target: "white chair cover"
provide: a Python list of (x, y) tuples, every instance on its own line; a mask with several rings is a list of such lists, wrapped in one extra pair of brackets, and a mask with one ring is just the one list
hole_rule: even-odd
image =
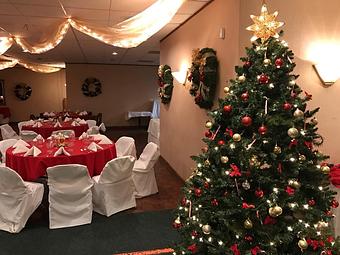
[(0, 128), (3, 141), (5, 139), (15, 138), (13, 139), (20, 139), (20, 137), (18, 135), (13, 129), (10, 125), (6, 124), (0, 126)]
[(1, 162), (4, 163), (6, 162), (6, 153), (7, 149), (14, 145), (18, 140), (16, 139), (5, 139), (7, 140), (0, 141), (0, 148), (1, 158)]
[(134, 157), (137, 158), (136, 153), (135, 141), (132, 137), (122, 136), (115, 142), (116, 151), (117, 153), (117, 157), (129, 156), (129, 155)]
[(160, 155), (157, 145), (151, 142), (147, 144), (139, 158), (134, 164), (132, 177), (136, 188), (136, 197), (144, 197), (158, 192), (158, 189), (154, 171), (154, 166), (158, 159)]
[(96, 126), (96, 120), (86, 120), (87, 123), (89, 128), (94, 127), (92, 126)]
[(89, 128), (86, 132), (86, 133), (90, 135), (99, 134), (100, 132), (99, 133), (100, 130), (98, 126), (93, 126)]
[(148, 128), (148, 143), (151, 142), (152, 142), (158, 145), (159, 147), (160, 143), (159, 141), (160, 135), (160, 119), (156, 118), (150, 120)]
[(51, 135), (53, 136), (54, 135), (63, 134), (64, 136), (68, 136), (70, 137), (71, 135), (75, 136), (75, 131), (73, 130), (55, 130), (57, 131), (53, 131)]
[(20, 133), (20, 137), (25, 141), (31, 141), (38, 136), (38, 133), (37, 133), (33, 131), (26, 130), (22, 130)]
[(21, 132), (22, 128), (22, 126), (27, 125), (25, 124), (29, 122), (25, 121), (21, 121), (23, 122), (18, 122), (18, 126), (19, 134)]
[(135, 160), (135, 158), (131, 156), (126, 156), (124, 157), (116, 158), (108, 162), (105, 166), (101, 174), (97, 176), (93, 177), (94, 182), (93, 193), (93, 203), (94, 211), (108, 217), (116, 213), (136, 206), (135, 194), (134, 196), (135, 189), (134, 184), (132, 178), (132, 170)]
[(87, 167), (82, 165), (74, 164), (70, 164), (68, 165), (60, 165), (47, 168), (49, 192), (49, 225), (51, 230), (52, 229), (75, 226), (92, 223), (92, 194), (91, 189), (93, 185), (93, 182), (88, 173)]
[(151, 118), (160, 118), (160, 101), (161, 100), (157, 99), (153, 101), (153, 106)]
[(44, 189), (43, 185), (38, 183), (27, 182), (23, 181), (21, 177), (13, 170), (7, 167), (0, 167), (0, 229), (12, 233), (18, 233), (24, 228), (26, 223), (28, 219), (36, 209), (41, 203), (43, 197)]

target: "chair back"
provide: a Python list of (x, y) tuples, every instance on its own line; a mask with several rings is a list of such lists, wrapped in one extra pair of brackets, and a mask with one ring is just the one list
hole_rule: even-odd
[(21, 131), (23, 126), (27, 124), (25, 123), (28, 123), (28, 121), (21, 121), (23, 122), (18, 122), (18, 126), (19, 134)]
[(128, 155), (132, 156), (136, 158), (136, 153), (135, 140), (131, 137), (123, 136), (119, 138), (115, 143), (117, 153), (117, 157), (128, 156)]
[(0, 166), (0, 202), (1, 200), (0, 207), (4, 203), (7, 207), (8, 203), (16, 204), (18, 201), (16, 200), (26, 193), (27, 187), (22, 179), (18, 173), (8, 167), (4, 166)]
[(54, 136), (52, 135), (56, 135), (63, 134), (65, 136), (70, 136), (68, 137), (73, 136), (75, 136), (75, 131), (73, 130), (55, 130), (57, 131), (53, 131), (51, 135)]
[(10, 125), (6, 124), (0, 126), (1, 134), (3, 139), (7, 139), (19, 136), (17, 134)]
[(0, 141), (0, 152), (2, 156), (1, 161), (3, 163), (7, 162), (6, 161), (6, 153), (7, 149), (14, 145), (18, 140), (16, 139), (5, 139), (7, 140)]
[(101, 174), (100, 175), (98, 183), (114, 183), (119, 182), (130, 177), (131, 177), (132, 171), (133, 166), (135, 161), (135, 158), (131, 156), (125, 156), (123, 157), (119, 157), (107, 162)]
[(96, 120), (88, 119), (90, 120), (86, 120), (87, 123), (89, 128), (94, 127), (92, 126), (96, 126)]
[(155, 143), (151, 142), (147, 144), (144, 149), (138, 160), (139, 161), (145, 166), (145, 169), (149, 169), (153, 168), (153, 167), (157, 161), (160, 155), (158, 147)]

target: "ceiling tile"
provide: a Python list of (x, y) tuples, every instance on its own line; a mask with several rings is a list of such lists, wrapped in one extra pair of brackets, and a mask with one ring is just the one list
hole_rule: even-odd
[(126, 11), (133, 11), (138, 12), (142, 11), (150, 6), (156, 2), (156, 0), (142, 0), (144, 1), (138, 0), (113, 0), (111, 3), (111, 10)]
[(20, 15), (20, 14), (14, 6), (10, 4), (6, 3), (0, 3), (0, 15)]
[(109, 10), (101, 10), (89, 9), (71, 8), (65, 8), (68, 15), (81, 19), (86, 19), (97, 20), (95, 19), (102, 20), (108, 20), (109, 14)]
[(188, 19), (191, 15), (189, 14), (176, 14), (172, 19), (170, 22), (171, 23), (175, 23), (179, 24), (182, 23)]
[(7, 0), (11, 3), (20, 4), (28, 5), (26, 4), (33, 5), (37, 5), (54, 6), (60, 6), (58, 0)]
[(42, 17), (61, 17), (59, 18), (65, 17), (61, 7), (57, 6), (46, 6), (32, 5), (28, 5), (14, 4), (20, 13), (25, 16)]
[[(94, 9), (109, 10), (110, 8), (110, 0), (68, 0), (61, 0), (61, 2), (64, 7), (70, 8), (75, 8)], [(116, 0), (112, 0), (114, 1)]]
[(205, 5), (208, 1), (186, 1), (181, 7), (178, 11), (177, 13), (182, 14), (192, 14), (199, 10), (199, 9)]

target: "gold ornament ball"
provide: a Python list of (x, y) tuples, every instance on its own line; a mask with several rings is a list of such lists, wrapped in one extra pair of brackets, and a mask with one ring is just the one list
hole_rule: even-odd
[(224, 87), (223, 91), (225, 92), (223, 93), (229, 93), (230, 90), (229, 87)]
[(294, 112), (293, 115), (294, 117), (299, 118), (303, 117), (304, 116), (304, 112), (297, 108)]
[(230, 159), (226, 156), (221, 156), (221, 162), (223, 163), (227, 163), (229, 160)]
[(330, 172), (330, 167), (326, 165), (322, 166), (321, 169), (322, 173), (327, 174), (331, 173)]
[(300, 161), (305, 161), (306, 160), (306, 156), (304, 155), (300, 155), (299, 158)]
[(202, 228), (203, 233), (207, 235), (211, 233), (211, 226), (207, 224), (205, 225), (203, 225)]
[(270, 216), (275, 217), (277, 217), (281, 215), (283, 211), (281, 207), (279, 206), (276, 206), (269, 208), (269, 212)]
[(279, 146), (275, 145), (273, 152), (276, 154), (280, 154), (282, 150), (281, 149)]
[(237, 133), (233, 135), (232, 139), (236, 142), (242, 141), (241, 140), (241, 135)]
[(205, 160), (205, 166), (210, 166), (210, 161), (209, 160)]
[(300, 249), (304, 249), (303, 250), (308, 248), (308, 244), (306, 240), (304, 239), (302, 239), (298, 241), (298, 245)]
[(317, 228), (319, 229), (326, 228), (328, 227), (328, 223), (324, 221), (319, 221), (317, 224)]
[(247, 78), (243, 75), (242, 75), (238, 77), (238, 79), (240, 82), (244, 82), (246, 79)]
[(260, 166), (260, 163), (257, 156), (253, 155), (250, 159), (249, 163), (251, 167), (252, 166), (256, 166), (256, 167)]
[(288, 136), (292, 138), (296, 138), (299, 134), (299, 133), (298, 129), (294, 128), (289, 128), (287, 132)]
[(301, 184), (296, 180), (294, 180), (291, 186), (296, 189), (299, 189), (301, 186)]
[(211, 121), (207, 121), (205, 125), (206, 128), (210, 129), (212, 126), (213, 125)]
[(272, 62), (271, 61), (270, 59), (264, 59), (263, 63), (265, 64), (263, 65), (268, 65)]
[(248, 219), (244, 221), (244, 228), (249, 229), (253, 228), (253, 224), (251, 220), (249, 219)]

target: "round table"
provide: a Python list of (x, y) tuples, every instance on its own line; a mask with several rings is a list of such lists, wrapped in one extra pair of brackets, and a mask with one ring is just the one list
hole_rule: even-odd
[(79, 137), (82, 133), (87, 131), (89, 127), (88, 128), (88, 124), (81, 124), (78, 126), (72, 126), (72, 121), (65, 122), (61, 122), (61, 127), (54, 127), (54, 123), (50, 121), (45, 121), (47, 122), (42, 122), (42, 126), (40, 127), (35, 127), (32, 125), (24, 125), (21, 130), (26, 130), (33, 131), (41, 135), (46, 139), (46, 138), (50, 137), (53, 131), (62, 130), (74, 130), (76, 138), (77, 137)]
[(9, 148), (6, 152), (6, 165), (14, 170), (26, 181), (32, 181), (37, 179), (42, 176), (46, 175), (46, 169), (52, 166), (64, 164), (79, 164), (87, 166), (90, 177), (100, 174), (107, 162), (117, 157), (116, 152), (115, 144), (99, 144), (104, 149), (99, 149), (95, 152), (88, 149), (87, 148), (91, 141), (87, 141), (75, 139), (70, 141), (66, 139), (66, 145), (65, 150), (72, 155), (69, 156), (64, 155), (54, 156), (54, 154), (58, 149), (58, 147), (48, 147), (49, 140), (43, 143), (33, 142), (28, 143), (37, 147), (41, 150), (41, 154), (35, 157), (31, 156), (24, 156), (25, 153), (13, 154), (12, 152), (14, 148)]

